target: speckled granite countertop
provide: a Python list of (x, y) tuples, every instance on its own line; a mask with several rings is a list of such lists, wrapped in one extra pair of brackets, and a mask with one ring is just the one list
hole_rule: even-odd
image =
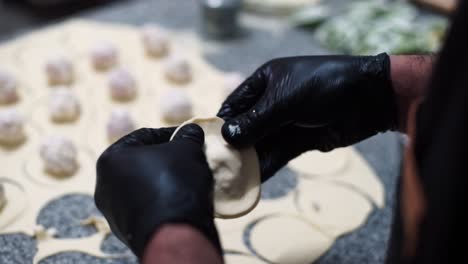
[[(355, 146), (375, 170), (384, 184), (386, 191), (386, 208), (379, 210), (375, 210), (362, 228), (337, 240), (335, 245), (317, 263), (324, 264), (357, 263), (362, 264), (369, 263), (376, 264), (384, 261), (391, 222), (395, 191), (401, 156), (400, 136), (392, 132), (374, 137)], [(275, 20), (246, 15), (241, 18), (245, 33), (236, 40), (218, 42), (208, 41), (206, 59), (222, 70), (235, 70), (248, 74), (266, 61), (274, 57), (311, 54), (324, 54), (328, 52), (319, 46), (310, 34), (297, 29), (288, 28), (285, 24)], [(175, 0), (136, 0), (132, 1), (123, 1), (75, 15), (74, 18), (83, 18), (101, 21), (125, 23), (137, 25), (152, 21), (174, 29), (199, 31), (199, 14), (197, 1)], [(60, 228), (67, 219), (80, 218), (97, 213), (91, 197), (79, 195), (69, 195), (47, 205), (38, 217), (37, 222), (47, 227), (54, 227), (58, 229), (58, 235), (62, 237), (79, 237), (96, 231), (88, 227)], [(21, 234), (0, 236), (0, 264), (18, 263), (31, 263), (35, 250), (35, 240)], [(62, 263), (107, 263), (136, 263), (136, 260), (103, 260), (78, 253), (65, 253), (45, 259), (41, 264)], [(107, 252), (121, 252), (127, 249), (111, 235), (100, 247)], [(289, 181), (278, 175), (276, 181)], [(276, 188), (266, 187), (267, 191), (275, 192)], [(4, 34), (1, 39), (7, 39)]]

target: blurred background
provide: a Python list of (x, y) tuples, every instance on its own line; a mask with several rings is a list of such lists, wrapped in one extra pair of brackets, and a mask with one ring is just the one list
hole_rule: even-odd
[[(300, 44), (319, 44), (321, 48), (339, 53), (372, 54), (383, 51), (394, 53), (432, 52), (436, 50), (447, 24), (446, 17), (454, 10), (456, 0), (422, 0), (404, 1), (362, 0), (358, 1), (318, 0), (193, 0), (186, 1), (173, 0), (1, 0), (0, 5), (0, 40), (5, 40), (21, 33), (74, 17), (85, 17), (100, 20), (122, 22), (136, 25), (154, 21), (173, 28), (193, 30), (204, 33), (204, 37), (229, 39), (236, 41), (247, 38), (255, 33), (254, 29), (262, 28), (280, 34), (292, 27), (300, 28), (304, 36), (310, 37), (310, 40)], [(289, 42), (289, 46), (299, 44)], [(301, 52), (301, 48), (295, 50)]]
[[(404, 54), (436, 52), (440, 47), (449, 24), (449, 18), (456, 5), (456, 0), (417, 0), (411, 1), (351, 0), (147, 0), (0, 0), (0, 44), (28, 32), (75, 18), (81, 18), (99, 21), (124, 23), (138, 26), (151, 22), (170, 29), (197, 33), (203, 40), (203, 50), (205, 58), (216, 67), (224, 71), (238, 71), (246, 76), (263, 63), (273, 58), (283, 56), (331, 54), (376, 54), (381, 52)], [(399, 172), (403, 141), (400, 134), (387, 133), (372, 138), (357, 145), (357, 149), (377, 173), (385, 187), (385, 208), (373, 212), (365, 225), (357, 231), (340, 238), (317, 263), (382, 263), (385, 257), (394, 204), (395, 188)], [(28, 239), (16, 236), (0, 238), (0, 254), (13, 254), (18, 263), (26, 263), (31, 256)], [(49, 263), (95, 263), (74, 253), (54, 260)], [(85, 203), (92, 203), (92, 198), (87, 196)], [(59, 207), (50, 209), (60, 215)]]
[[(447, 25), (447, 16), (455, 9), (456, 0), (428, 0), (400, 1), (367, 0), (353, 1), (329, 0), (155, 0), (1, 0), (0, 5), (0, 42), (32, 30), (72, 18), (87, 18), (101, 21), (116, 22), (140, 25), (150, 22), (158, 23), (169, 28), (198, 32), (206, 41), (206, 57), (216, 66), (224, 70), (240, 71), (246, 74), (273, 57), (294, 55), (336, 53), (359, 54), (375, 54), (380, 52), (399, 53), (424, 53), (437, 51)], [(224, 51), (229, 49), (229, 54), (224, 53), (217, 57)]]

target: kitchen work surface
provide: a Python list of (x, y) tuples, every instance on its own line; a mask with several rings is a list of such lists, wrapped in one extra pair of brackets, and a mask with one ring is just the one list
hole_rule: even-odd
[[(134, 263), (127, 249), (111, 235), (107, 235), (108, 229), (92, 203), (93, 171), (86, 173), (105, 144), (105, 122), (113, 106), (126, 107), (139, 125), (163, 126), (158, 114), (157, 95), (164, 90), (152, 90), (154, 86), (160, 87), (163, 80), (146, 81), (148, 66), (142, 48), (136, 40), (137, 28), (120, 25), (78, 21), (64, 24), (71, 34), (53, 28), (41, 33), (55, 33), (54, 38), (36, 36), (36, 42), (53, 40), (46, 47), (71, 50), (72, 60), (77, 63), (78, 80), (75, 89), (83, 104), (82, 120), (90, 116), (86, 109), (96, 114), (96, 124), (102, 124), (101, 128), (81, 133), (79, 129), (67, 132), (66, 127), (58, 131), (47, 126), (48, 122), (44, 117), (46, 110), (48, 89), (41, 79), (43, 61), (36, 58), (49, 54), (42, 52), (37, 44), (35, 48), (25, 47), (33, 41), (22, 42), (19, 49), (6, 44), (0, 53), (1, 59), (19, 61), (7, 65), (20, 65), (17, 75), (20, 80), (27, 79), (18, 108), (25, 109), (27, 134), (32, 142), (26, 141), (24, 152), (30, 158), (8, 163), (0, 167), (19, 169), (17, 179), (13, 175), (5, 175), (13, 181), (4, 181), (23, 192), (32, 186), (44, 186), (52, 183), (40, 181), (48, 178), (41, 171), (38, 149), (40, 139), (50, 131), (64, 132), (77, 143), (81, 166), (75, 181), (80, 182), (79, 174), (90, 178), (83, 188), (50, 186), (54, 191), (44, 193), (39, 200), (45, 202), (26, 223), (14, 223), (0, 229), (0, 234), (21, 225), (22, 234), (14, 233), (0, 235), (0, 263), (28, 263), (42, 254), (45, 258), (39, 263)], [(291, 164), (263, 186), (261, 203), (250, 215), (235, 222), (217, 221), (225, 248), (228, 252), (227, 259), (232, 263), (308, 263), (319, 257), (316, 263), (378, 263), (383, 261), (390, 227), (395, 183), (400, 157), (399, 136), (387, 133), (357, 145), (356, 150), (350, 148), (327, 154), (312, 154)], [(188, 58), (193, 62), (195, 83), (185, 87), (169, 84), (162, 88), (187, 89), (193, 98), (195, 113), (214, 113), (223, 96), (222, 87), (224, 71), (238, 71), (247, 74), (268, 59), (278, 56), (305, 54), (323, 54), (327, 52), (316, 46), (310, 37), (275, 20), (246, 15), (241, 18), (246, 34), (231, 42), (210, 41), (201, 43), (194, 32), (198, 31), (193, 3), (153, 3), (136, 1), (132, 4), (120, 3), (103, 10), (81, 15), (94, 20), (140, 25), (151, 20), (169, 29), (176, 47), (179, 43), (190, 44)], [(141, 91), (146, 97), (146, 103), (115, 103), (110, 100), (104, 74), (90, 72), (87, 49), (92, 39), (86, 38), (90, 35), (87, 30), (94, 32), (114, 32), (114, 34), (91, 34), (106, 37), (122, 50), (122, 65), (134, 71), (137, 80), (142, 80)], [(305, 239), (297, 249), (290, 248), (298, 232), (309, 232), (311, 239)], [(352, 213), (335, 209), (345, 201), (359, 204)], [(295, 227), (275, 235), (268, 231), (278, 225), (289, 225)], [(75, 252), (59, 253), (47, 250), (59, 244)], [(212, 92), (207, 100), (200, 99), (200, 86)], [(275, 242), (272, 236), (288, 238), (290, 243)], [(153, 112), (149, 119), (141, 120), (141, 112)], [(291, 252), (307, 259), (291, 259), (286, 252)], [(331, 221), (337, 218), (349, 218), (348, 222), (342, 223)], [(184, 18), (179, 20), (169, 19), (174, 13)], [(152, 73), (162, 71), (155, 62)], [(15, 185), (22, 177), (27, 177), (26, 182)], [(29, 79), (22, 76), (29, 71), (33, 72)], [(99, 92), (96, 96), (88, 95), (85, 91)], [(264, 238), (266, 234), (273, 243), (266, 243)], [(335, 197), (329, 197), (328, 193), (340, 193)], [(88, 241), (83, 249), (80, 240)], [(327, 165), (314, 168), (314, 163)], [(132, 35), (133, 41), (124, 36)], [(153, 9), (151, 15), (146, 9)]]

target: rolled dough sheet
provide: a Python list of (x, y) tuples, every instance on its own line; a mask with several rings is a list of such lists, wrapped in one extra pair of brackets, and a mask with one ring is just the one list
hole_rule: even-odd
[[(177, 85), (166, 81), (163, 70), (165, 58), (157, 59), (147, 57), (141, 44), (139, 29), (131, 26), (82, 21), (72, 21), (45, 30), (27, 35), (7, 44), (0, 45), (0, 57), (19, 74), (19, 81), (24, 90), (20, 90), (21, 100), (15, 105), (24, 115), (26, 119), (25, 125), (27, 140), (21, 145), (15, 148), (4, 148), (0, 146), (0, 167), (5, 169), (0, 176), (16, 183), (26, 191), (14, 195), (15, 199), (24, 198), (26, 206), (21, 215), (5, 223), (0, 212), (0, 234), (22, 232), (33, 237), (36, 219), (41, 208), (49, 202), (69, 193), (93, 194), (95, 181), (95, 162), (97, 157), (109, 144), (106, 137), (105, 123), (112, 108), (121, 107), (129, 110), (138, 127), (161, 127), (170, 125), (161, 120), (158, 103), (161, 95), (169, 89), (185, 89), (194, 101), (194, 116), (214, 116), (225, 96), (222, 86), (224, 74), (205, 62), (199, 47), (200, 43), (192, 33), (169, 32), (171, 52), (189, 60), (193, 69), (193, 81), (185, 85)], [(72, 128), (55, 128), (42, 113), (47, 113), (47, 98), (52, 88), (48, 85), (43, 69), (45, 61), (50, 53), (60, 52), (60, 49), (70, 51), (66, 54), (72, 58), (76, 76), (72, 88), (80, 98), (83, 112), (78, 123), (73, 123)], [(383, 205), (383, 187), (373, 171), (357, 152), (348, 148), (349, 157), (344, 169), (337, 169), (337, 164), (333, 163), (334, 172), (317, 175), (318, 170), (332, 168), (313, 168), (326, 162), (319, 160), (314, 162), (305, 158), (299, 167), (304, 177), (299, 177), (298, 187), (302, 186), (305, 180), (324, 181), (340, 195), (342, 188), (352, 190), (358, 195), (363, 195), (379, 205)], [(39, 158), (38, 147), (44, 136), (57, 133), (73, 138), (79, 149), (80, 168), (79, 173), (64, 181), (56, 182), (43, 182), (37, 181), (38, 174), (31, 178), (27, 173), (27, 160), (34, 158), (37, 172), (41, 172), (42, 162)], [(121, 104), (110, 99), (107, 81), (107, 72), (96, 72), (90, 63), (88, 44), (100, 39), (113, 41), (119, 48), (119, 65), (127, 68), (135, 74), (138, 85), (138, 94), (135, 100)], [(248, 226), (259, 219), (272, 214), (279, 214), (281, 219), (290, 215), (302, 215), (295, 202), (298, 190), (294, 190), (283, 197), (272, 200), (262, 200), (253, 211), (242, 217), (229, 220), (215, 219), (225, 249), (250, 255), (251, 251), (242, 240)], [(105, 257), (99, 250), (98, 244), (107, 232), (99, 232), (95, 235), (82, 239), (62, 241), (54, 238), (38, 241), (39, 252), (35, 259), (35, 264), (43, 256), (59, 253), (65, 251), (77, 251)], [(272, 237), (282, 238), (278, 241), (283, 243), (284, 221), (291, 226), (309, 224), (313, 230), (311, 234), (322, 237), (320, 225), (308, 220), (306, 214), (302, 213), (303, 220), (274, 221), (274, 228), (263, 236), (262, 240), (273, 241)], [(327, 238), (316, 244), (306, 241), (307, 252), (322, 252), (331, 246), (333, 237), (325, 234)], [(272, 247), (266, 252), (258, 250), (267, 257), (272, 256), (278, 258), (281, 252)], [(251, 261), (250, 257), (236, 256), (234, 262)], [(82, 133), (80, 126), (83, 120), (86, 133)]]
[(343, 170), (345, 170), (350, 158), (350, 148), (339, 148), (341, 149), (336, 149), (330, 152), (310, 151), (305, 153), (300, 156), (289, 162), (288, 166), (299, 172), (304, 176), (319, 176), (336, 175)]
[(289, 162), (288, 166), (299, 172), (302, 178), (320, 180), (325, 180), (329, 181), (333, 184), (345, 185), (357, 192), (362, 194), (379, 208), (383, 208), (384, 204), (384, 188), (382, 184), (374, 171), (355, 149), (350, 147), (337, 149), (327, 153), (312, 151), (306, 153)]
[(6, 59), (2, 59), (0, 56), (0, 70), (3, 70), (15, 77), (16, 87), (18, 95), (18, 99), (15, 103), (11, 104), (0, 104), (0, 110), (7, 108), (14, 107), (28, 107), (31, 103), (33, 98), (36, 91), (32, 90), (31, 88), (22, 78), (23, 74), (20, 70), (16, 65), (13, 59), (10, 58)]
[(276, 214), (279, 215), (284, 214), (297, 215), (300, 213), (294, 203), (295, 196), (293, 191), (287, 195), (274, 200), (261, 200), (255, 208), (248, 214), (238, 218), (232, 219), (215, 219), (215, 223), (218, 230), (223, 247), (225, 250), (245, 253), (250, 251), (244, 243), (244, 236), (248, 227), (260, 219), (268, 215)]
[(102, 258), (113, 258), (124, 257), (121, 255), (111, 255), (103, 253), (100, 249), (100, 246), (106, 234), (101, 233), (97, 233), (89, 237), (74, 239), (55, 239), (51, 237), (41, 240), (41, 243), (38, 244), (38, 251), (34, 257), (33, 263), (39, 263), (41, 260), (59, 253), (64, 252), (70, 251), (71, 248), (75, 252), (80, 252)]
[(0, 177), (0, 182), (4, 183), (4, 189), (5, 193), (6, 201), (5, 205), (0, 210), (0, 230), (12, 222), (18, 217), (20, 216), (22, 212), (26, 209), (28, 202), (26, 198), (26, 194), (23, 188), (17, 183), (10, 179)]
[(343, 170), (339, 177), (335, 177), (329, 180), (335, 184), (341, 184), (353, 189), (354, 191), (363, 195), (373, 203), (379, 208), (383, 208), (385, 204), (385, 194), (383, 185), (376, 173), (364, 159), (356, 150), (349, 148), (352, 153), (349, 164), (345, 170)]
[(35, 125), (27, 121), (26, 117), (24, 127), (25, 137), (23, 141), (16, 145), (10, 146), (0, 145), (0, 166), (4, 167), (3, 165), (9, 164), (8, 169), (4, 173), (10, 172), (14, 165), (21, 163), (22, 158), (25, 154), (33, 149), (35, 144), (39, 144), (40, 140), (41, 132)]
[[(45, 66), (47, 61), (51, 56), (62, 55), (73, 62), (74, 80), (73, 84), (81, 81), (84, 76), (79, 68), (75, 64), (76, 58), (73, 53), (68, 52), (68, 47), (64, 44), (69, 32), (64, 27), (52, 27), (39, 33), (33, 33), (19, 39), (19, 46), (16, 58), (17, 64), (21, 69), (21, 74), (28, 77), (23, 79), (27, 86), (36, 92), (36, 96), (46, 95), (50, 87), (47, 76), (45, 73)], [(32, 95), (28, 95), (28, 97), (32, 97)]]
[(315, 181), (303, 180), (299, 190), (296, 194), (296, 202), (299, 209), (306, 219), (314, 224), (324, 232), (332, 237), (336, 237), (352, 231), (363, 225), (373, 208), (371, 203), (365, 197), (349, 188), (342, 186), (325, 182)]
[(79, 117), (75, 121), (58, 123), (52, 121), (49, 106), (49, 96), (45, 96), (34, 103), (29, 114), (30, 119), (25, 122), (32, 122), (38, 126), (40, 130), (45, 132), (46, 136), (59, 134), (71, 139), (76, 144), (85, 144), (86, 133), (89, 131), (89, 122), (96, 114), (94, 110), (87, 107), (83, 107), (83, 102), (87, 100), (88, 96), (80, 94), (76, 95), (81, 105)]
[(95, 182), (94, 177), (90, 177), (90, 175), (94, 175), (95, 160), (90, 151), (77, 145), (77, 156), (78, 170), (72, 175), (63, 177), (50, 175), (45, 171), (44, 162), (40, 157), (38, 149), (30, 153), (28, 159), (26, 159), (24, 165), (25, 173), (29, 180), (46, 188), (56, 187), (57, 188), (71, 188), (76, 191), (88, 191), (88, 185), (81, 184), (85, 181)]
[(245, 254), (225, 254), (224, 256), (226, 264), (264, 264), (267, 263), (259, 259), (254, 256)]
[[(239, 217), (248, 213), (257, 205), (260, 197), (260, 171), (258, 158), (254, 148), (239, 149), (241, 161), (241, 166), (238, 178), (231, 182), (236, 185), (231, 188), (236, 192), (235, 197), (220, 190), (219, 192), (215, 187), (214, 200), (215, 216), (221, 218), (232, 218)], [(199, 125), (203, 130), (205, 134), (205, 151), (208, 155), (207, 159), (209, 164), (214, 157), (210, 157), (210, 155), (216, 155), (209, 150), (222, 145), (229, 149), (231, 148), (221, 135), (221, 128), (225, 121), (217, 117), (211, 118), (199, 118), (197, 117), (184, 122), (174, 133), (171, 139), (177, 134), (180, 128), (187, 124), (194, 123)], [(215, 182), (220, 179), (218, 175), (214, 174)]]
[(279, 215), (265, 218), (261, 220), (252, 228), (250, 236), (250, 241), (253, 249), (258, 255), (272, 263), (283, 264), (299, 264), (312, 263), (327, 251), (330, 246), (334, 243), (334, 239), (330, 238), (301, 218), (296, 216)]

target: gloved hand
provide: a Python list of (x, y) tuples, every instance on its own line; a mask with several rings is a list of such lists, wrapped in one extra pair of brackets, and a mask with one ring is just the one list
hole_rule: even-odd
[(223, 127), (222, 133), (227, 142), (237, 146), (255, 145), (261, 164), (262, 180), (266, 180), (290, 160), (309, 150), (329, 151), (335, 148), (351, 145), (378, 133), (397, 128), (397, 110), (390, 75), (390, 58), (386, 53), (375, 56), (313, 56), (282, 58), (273, 60), (260, 67), (231, 94), (222, 105), (218, 115), (227, 121)]
[(213, 219), (214, 215), (213, 202), (213, 177), (202, 148), (204, 144), (204, 132), (198, 125), (191, 124), (183, 127), (172, 141), (168, 142), (175, 129), (171, 128), (152, 129), (146, 128), (138, 130), (122, 138), (108, 148), (100, 157), (97, 163), (97, 180), (94, 198), (97, 206), (108, 221), (112, 230), (117, 237), (131, 248), (136, 255), (141, 258), (148, 241), (158, 228), (165, 224), (172, 223), (183, 223), (191, 225), (207, 237), (221, 254), (221, 247)]

